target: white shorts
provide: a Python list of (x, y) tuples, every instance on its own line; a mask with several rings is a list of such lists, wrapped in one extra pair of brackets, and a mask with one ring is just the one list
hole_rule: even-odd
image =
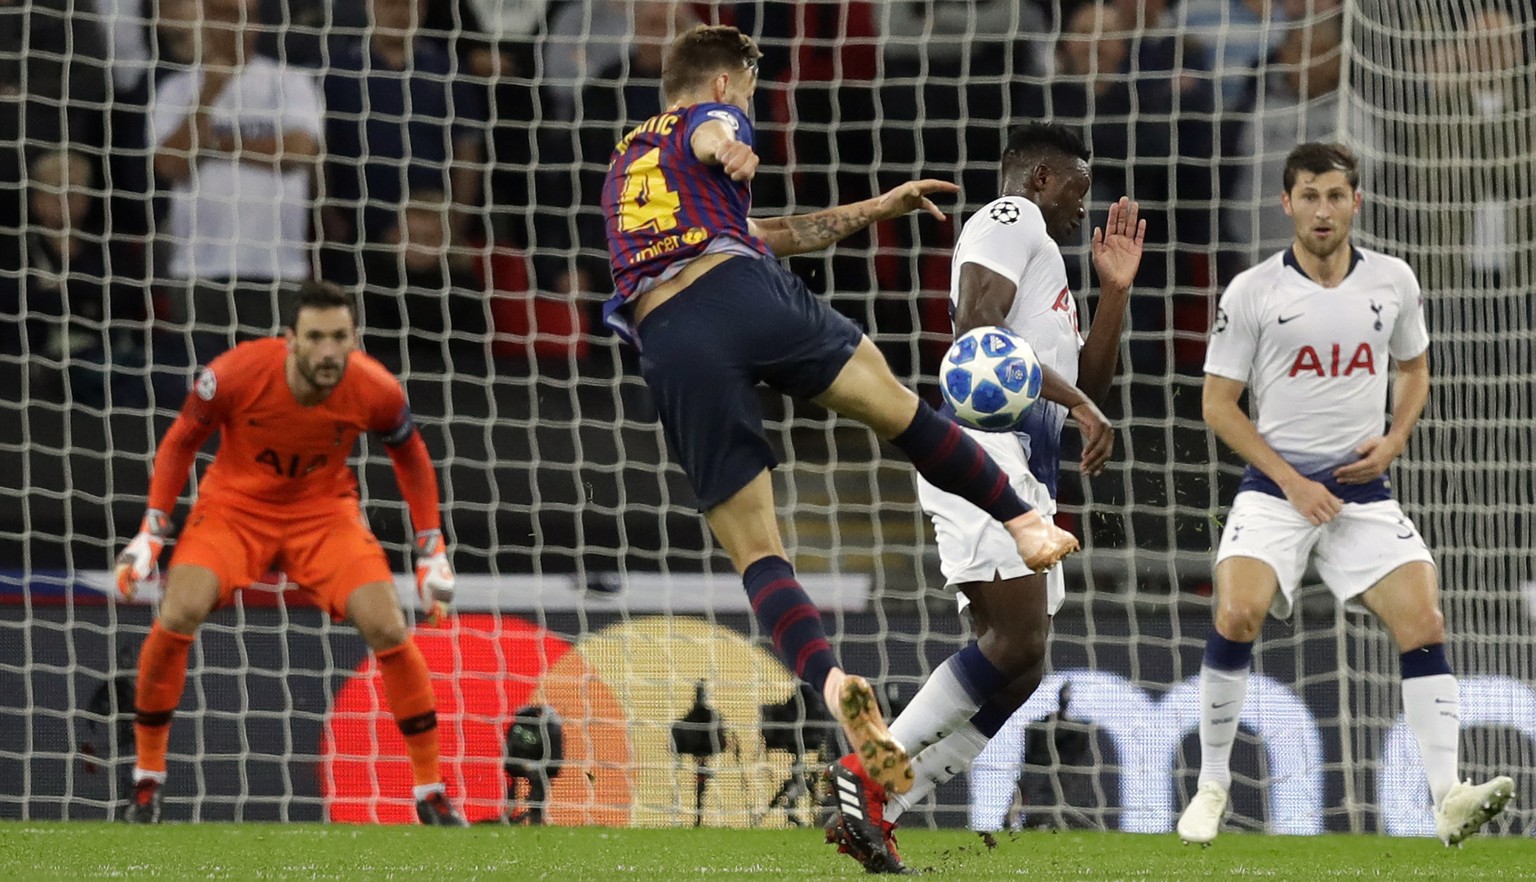
[[(1034, 573), (1020, 557), (1017, 545), (1008, 531), (995, 519), (963, 498), (940, 490), (918, 475), (917, 488), (919, 502), (934, 524), (942, 571), (949, 588), (966, 583), (1018, 578)], [(1021, 443), (1012, 433), (993, 433), (964, 429), (1009, 477), (1011, 485), (1021, 498), (1048, 519), (1056, 513), (1056, 502), (1046, 487), (1031, 474)], [(1047, 612), (1053, 616), (1065, 601), (1065, 583), (1062, 566), (1057, 565), (1045, 574), (1047, 590)], [(963, 612), (970, 600), (962, 592), (957, 592), (960, 607)]]
[(1315, 527), (1286, 500), (1258, 491), (1239, 492), (1228, 514), (1216, 560), (1217, 564), (1231, 557), (1251, 557), (1269, 565), (1278, 578), (1279, 592), (1270, 611), (1278, 618), (1289, 616), (1295, 593), (1305, 573), (1309, 559), (1315, 561), (1319, 576), (1340, 602), (1351, 601), (1402, 565), (1416, 561), (1435, 562), (1419, 532), (1395, 500), (1344, 505), (1339, 515), (1327, 524)]

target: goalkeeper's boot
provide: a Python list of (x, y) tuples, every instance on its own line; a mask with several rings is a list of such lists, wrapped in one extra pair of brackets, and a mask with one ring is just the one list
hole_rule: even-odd
[(421, 824), (431, 826), (468, 827), (469, 825), (462, 815), (451, 804), (443, 791), (435, 791), (416, 801), (417, 816)]
[(904, 874), (909, 872), (897, 850), (893, 823), (884, 820), (886, 791), (866, 774), (857, 757), (849, 754), (827, 768), (826, 774), (827, 796), (825, 806), (832, 812), (826, 827), (826, 842), (837, 845), (839, 853), (848, 854), (870, 873)]
[(130, 801), (123, 814), (122, 820), (129, 823), (155, 824), (160, 822), (162, 782), (151, 778), (146, 778), (136, 782)]
[(891, 734), (885, 723), (874, 690), (862, 676), (844, 674), (831, 707), (832, 712), (849, 740), (850, 748), (874, 782), (886, 790), (899, 794), (909, 792), (915, 780), (910, 758), (906, 750)]
[(1215, 782), (1207, 782), (1199, 787), (1194, 797), (1178, 820), (1176, 829), (1181, 840), (1187, 844), (1209, 845), (1217, 836), (1229, 802), (1228, 790)]
[(1446, 846), (1457, 846), (1500, 813), (1514, 796), (1514, 782), (1507, 776), (1499, 776), (1478, 786), (1469, 782), (1456, 784), (1447, 794), (1435, 814), (1436, 835)]

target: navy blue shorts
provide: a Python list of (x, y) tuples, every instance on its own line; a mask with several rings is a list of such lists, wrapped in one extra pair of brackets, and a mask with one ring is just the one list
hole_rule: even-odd
[(764, 434), (756, 387), (761, 382), (782, 393), (806, 400), (825, 392), (854, 353), (864, 335), (859, 328), (809, 291), (800, 279), (772, 260), (734, 257), (717, 266), (647, 315), (638, 328), (641, 372), (653, 395), (668, 444), (692, 483), (703, 512), (724, 502), (777, 460)]

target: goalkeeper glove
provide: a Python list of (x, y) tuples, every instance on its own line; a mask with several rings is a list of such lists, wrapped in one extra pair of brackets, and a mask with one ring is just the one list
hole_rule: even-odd
[(116, 558), (116, 582), (120, 597), (130, 601), (136, 594), (140, 583), (158, 577), (158, 558), (164, 546), (170, 530), (170, 522), (165, 513), (149, 508), (144, 516), (137, 534)]
[(416, 533), (415, 544), (417, 557), (415, 570), (417, 586), (427, 624), (432, 625), (440, 624), (449, 614), (455, 591), (455, 576), (448, 558), (445, 542), (440, 530), (427, 530)]

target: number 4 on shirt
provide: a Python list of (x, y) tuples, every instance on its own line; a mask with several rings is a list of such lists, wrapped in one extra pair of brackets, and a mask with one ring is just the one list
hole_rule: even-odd
[(635, 159), (627, 169), (625, 186), (620, 200), (621, 212), (619, 223), (621, 232), (629, 233), (646, 230), (658, 233), (677, 228), (676, 215), (680, 208), (680, 198), (677, 192), (670, 189), (664, 173), (660, 167), (660, 148), (653, 148)]

